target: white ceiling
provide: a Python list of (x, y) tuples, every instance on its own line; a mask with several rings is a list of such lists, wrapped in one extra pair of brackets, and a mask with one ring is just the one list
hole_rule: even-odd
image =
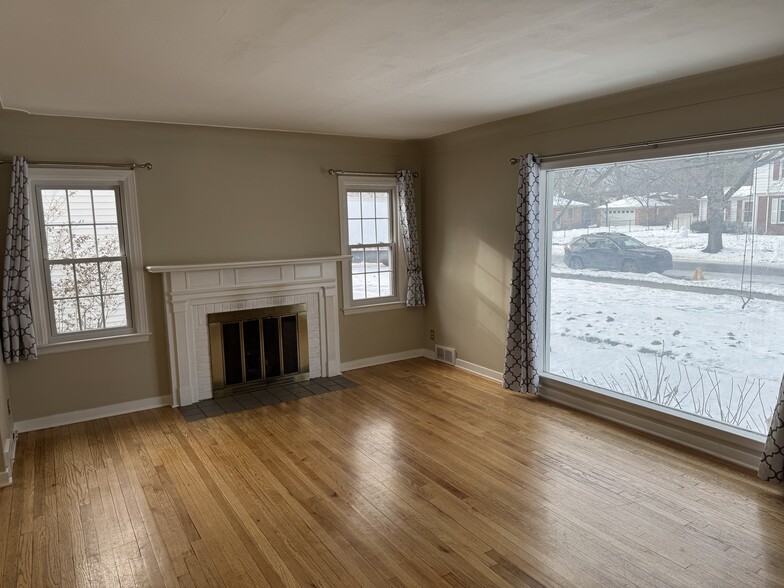
[(784, 6), (780, 0), (129, 0), (3, 0), (0, 9), (0, 98), (4, 107), (41, 114), (198, 124), (396, 138), (423, 138), (559, 104), (784, 54)]

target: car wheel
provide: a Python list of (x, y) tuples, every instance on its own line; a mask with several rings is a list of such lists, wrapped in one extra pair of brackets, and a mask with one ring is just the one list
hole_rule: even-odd
[(582, 269), (585, 267), (583, 261), (580, 257), (573, 256), (570, 260), (569, 263), (569, 267), (572, 269)]
[(621, 271), (626, 272), (633, 273), (637, 273), (639, 270), (637, 263), (633, 260), (624, 260), (621, 267)]

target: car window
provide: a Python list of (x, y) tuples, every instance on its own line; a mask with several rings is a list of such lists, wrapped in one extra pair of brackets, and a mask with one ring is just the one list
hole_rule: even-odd
[(609, 239), (600, 239), (597, 243), (596, 247), (601, 249), (605, 249), (610, 250), (617, 249), (617, 247), (613, 241)]
[(620, 245), (625, 248), (628, 249), (643, 248), (647, 246), (645, 244), (633, 238), (629, 237), (624, 237), (618, 240)]
[(570, 249), (575, 250), (583, 250), (587, 246), (585, 238), (578, 238), (570, 244)]

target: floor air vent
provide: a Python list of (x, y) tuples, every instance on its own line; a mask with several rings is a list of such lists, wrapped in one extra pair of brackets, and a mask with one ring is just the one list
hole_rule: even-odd
[(436, 345), (436, 358), (437, 360), (451, 365), (455, 365), (455, 349), (446, 347), (441, 345)]

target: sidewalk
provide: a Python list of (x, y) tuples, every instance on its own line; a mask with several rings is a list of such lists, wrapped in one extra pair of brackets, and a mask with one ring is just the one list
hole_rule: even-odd
[[(691, 260), (673, 259), (673, 269), (679, 270), (692, 271), (699, 266), (705, 271), (709, 271), (722, 273), (739, 274), (743, 272), (743, 263), (717, 262), (706, 262), (698, 260)], [(779, 276), (784, 276), (784, 266), (759, 263), (753, 263), (753, 273), (756, 275)], [(750, 264), (747, 263), (746, 268), (748, 274)]]

